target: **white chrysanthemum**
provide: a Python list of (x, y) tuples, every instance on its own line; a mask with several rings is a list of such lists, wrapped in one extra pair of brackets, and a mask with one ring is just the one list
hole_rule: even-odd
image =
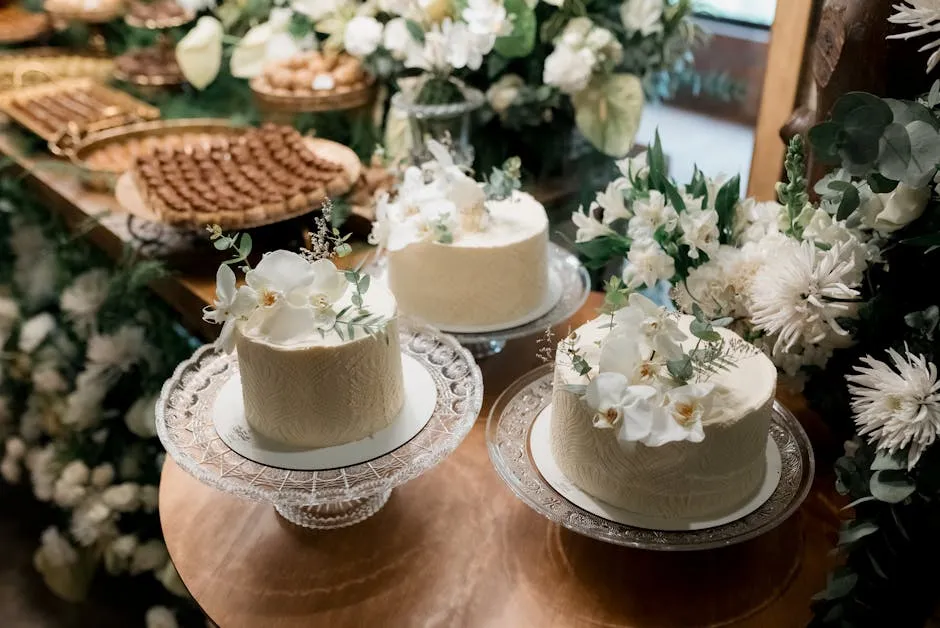
[[(903, 4), (897, 4), (892, 7), (897, 12), (888, 18), (890, 22), (906, 26), (913, 29), (909, 32), (889, 36), (889, 39), (909, 39), (925, 35), (937, 36), (940, 31), (940, 2), (936, 0), (908, 0)], [(922, 47), (920, 51), (924, 52), (932, 50), (934, 51), (928, 59), (927, 72), (931, 73), (940, 62), (940, 37)]]
[(110, 277), (107, 271), (103, 269), (93, 269), (78, 276), (73, 283), (63, 291), (60, 301), (60, 306), (68, 319), (82, 337), (86, 336), (93, 328), (98, 311), (103, 303), (107, 296)]
[(893, 366), (866, 355), (862, 360), (865, 366), (855, 368), (856, 374), (847, 375), (856, 424), (860, 435), (867, 436), (876, 447), (891, 454), (908, 447), (908, 469), (913, 468), (926, 448), (933, 444), (940, 429), (940, 384), (937, 380), (937, 367), (923, 356), (915, 356), (906, 350), (903, 357), (896, 351), (888, 350)]
[(855, 288), (860, 281), (863, 269), (859, 268), (851, 247), (837, 244), (827, 251), (820, 250), (810, 241), (798, 242), (792, 241), (776, 249), (773, 263), (763, 265), (756, 275), (751, 285), (752, 321), (755, 326), (769, 334), (778, 334), (773, 353), (790, 351), (793, 347), (824, 343), (831, 346), (848, 345), (851, 341), (849, 334), (839, 323), (837, 319), (854, 317), (859, 293)]

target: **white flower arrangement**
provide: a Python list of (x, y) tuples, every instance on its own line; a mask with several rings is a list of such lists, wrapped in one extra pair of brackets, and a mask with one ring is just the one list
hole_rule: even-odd
[(701, 442), (705, 437), (702, 422), (720, 391), (708, 378), (711, 374), (731, 367), (742, 349), (741, 345), (725, 341), (714, 328), (723, 322), (707, 320), (699, 308), (689, 330), (697, 339), (692, 349), (683, 348), (692, 338), (679, 328), (677, 315), (657, 305), (640, 293), (630, 292), (623, 307), (610, 312), (609, 332), (599, 343), (599, 359), (595, 368), (583, 355), (585, 346), (576, 333), (565, 339), (558, 349), (568, 358), (570, 367), (588, 383), (568, 385), (566, 389), (580, 394), (586, 405), (595, 411), (594, 426), (599, 429), (616, 429), (618, 441), (624, 444), (640, 443), (649, 447), (657, 447), (673, 442)]
[(486, 205), (488, 200), (508, 196), (518, 185), (518, 166), (495, 171), (491, 179), (500, 178), (500, 185), (487, 185), (476, 181), (456, 164), (446, 146), (434, 140), (428, 140), (427, 147), (433, 158), (420, 166), (412, 166), (406, 169), (393, 201), (387, 193), (378, 198), (376, 217), (369, 240), (383, 249), (397, 251), (417, 242), (436, 242), (449, 245), (465, 231), (481, 231), (486, 229), (489, 215)]

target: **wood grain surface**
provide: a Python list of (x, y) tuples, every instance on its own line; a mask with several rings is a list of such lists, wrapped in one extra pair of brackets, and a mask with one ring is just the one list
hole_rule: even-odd
[[(490, 465), (484, 435), (485, 417), (495, 398), (513, 380), (537, 365), (534, 339), (511, 342), (502, 354), (482, 361), (486, 391), (483, 414), (465, 442), (441, 465), (393, 492), (390, 502), (375, 516), (351, 528), (323, 532), (300, 529), (282, 520), (271, 506), (244, 501), (202, 485), (168, 460), (164, 467), (160, 495), (160, 514), (168, 549), (186, 585), (210, 618), (223, 628), (326, 626), (541, 628), (603, 626), (646, 627), (794, 627), (806, 624), (811, 596), (823, 587), (839, 523), (826, 461), (820, 461), (821, 475), (800, 512), (768, 535), (731, 548), (707, 552), (667, 553), (626, 549), (588, 539), (547, 521), (515, 498)], [(601, 296), (595, 295), (570, 324), (575, 325), (592, 318)], [(825, 431), (806, 411), (810, 433), (825, 439)]]

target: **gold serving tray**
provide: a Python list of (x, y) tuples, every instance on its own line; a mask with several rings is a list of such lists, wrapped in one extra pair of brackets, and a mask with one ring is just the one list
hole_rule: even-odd
[(103, 82), (109, 79), (114, 67), (113, 59), (106, 57), (65, 53), (60, 49), (45, 47), (39, 47), (11, 51), (5, 54), (0, 54), (0, 91), (30, 86), (70, 78), (90, 78)]
[[(12, 90), (0, 93), (0, 111), (21, 125), (49, 142), (49, 150), (57, 155), (66, 155), (82, 136), (129, 123), (157, 119), (160, 115), (159, 110), (123, 92), (107, 87), (88, 78), (70, 79)], [(43, 104), (40, 100), (53, 96), (59, 99), (55, 105)]]
[(366, 85), (357, 89), (340, 92), (332, 92), (321, 95), (313, 94), (300, 96), (293, 94), (279, 94), (262, 87), (263, 83), (260, 77), (255, 77), (249, 83), (259, 107), (267, 111), (290, 113), (339, 111), (354, 109), (365, 106), (373, 101), (376, 93), (374, 77), (370, 78)]
[[(126, 125), (102, 131), (80, 138), (68, 153), (68, 157), (82, 172), (81, 179), (85, 185), (95, 190), (106, 191), (113, 190), (119, 176), (133, 167), (135, 158), (158, 148), (205, 145), (211, 140), (239, 135), (247, 128), (234, 126), (229, 120), (206, 118), (143, 122)], [(144, 151), (128, 155), (127, 162), (114, 161), (115, 155), (106, 155), (134, 145), (143, 144)], [(113, 161), (106, 166), (103, 162)]]

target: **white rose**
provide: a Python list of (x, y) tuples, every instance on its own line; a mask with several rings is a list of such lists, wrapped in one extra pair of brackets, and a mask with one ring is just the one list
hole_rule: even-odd
[(891, 193), (879, 195), (884, 205), (884, 209), (876, 216), (872, 226), (875, 230), (885, 233), (892, 233), (906, 226), (918, 218), (923, 214), (930, 199), (931, 191), (929, 187), (919, 188), (913, 188), (903, 183), (899, 183), (896, 189)]
[(586, 48), (575, 50), (562, 44), (557, 46), (546, 59), (543, 74), (544, 83), (551, 85), (570, 95), (577, 94), (586, 88), (591, 78), (595, 61), (594, 53)]
[(151, 438), (156, 436), (156, 421), (155, 414), (156, 396), (147, 396), (138, 399), (129, 409), (125, 416), (125, 423), (128, 429), (134, 434), (142, 438)]
[(344, 45), (347, 52), (354, 56), (363, 58), (372, 54), (383, 41), (383, 25), (374, 18), (366, 16), (358, 16), (350, 20), (345, 29), (344, 40)]
[(33, 353), (56, 328), (56, 322), (54, 317), (48, 313), (41, 313), (31, 318), (24, 323), (20, 331), (19, 342), (19, 351), (29, 354)]
[(560, 37), (555, 40), (556, 45), (564, 45), (570, 48), (575, 49), (583, 47), (589, 35), (595, 27), (593, 22), (587, 17), (575, 17), (568, 22)]
[(663, 0), (626, 0), (621, 6), (620, 12), (622, 21), (628, 34), (639, 33), (644, 37), (663, 30), (662, 20), (664, 5)]
[(399, 17), (391, 20), (385, 25), (383, 37), (383, 47), (388, 50), (392, 57), (398, 60), (403, 61), (412, 55), (419, 55), (422, 49), (421, 45), (413, 38), (407, 24), (407, 20)]
[(186, 80), (198, 90), (202, 90), (215, 80), (221, 67), (222, 53), (222, 43), (224, 32), (221, 22), (214, 17), (204, 16), (198, 20), (196, 24), (179, 42), (176, 47), (175, 53), (178, 64)]
[(134, 483), (122, 483), (122, 484), (111, 486), (104, 490), (101, 496), (103, 503), (113, 510), (120, 512), (131, 512), (137, 509), (139, 505), (139, 486)]
[(141, 573), (149, 571), (154, 571), (161, 568), (169, 558), (166, 548), (162, 541), (154, 539), (142, 544), (138, 545), (134, 552), (131, 563), (130, 572), (135, 575)]
[(162, 606), (154, 606), (147, 610), (145, 617), (146, 628), (178, 628), (178, 624), (176, 620), (175, 616), (171, 610)]
[(487, 90), (486, 95), (488, 101), (493, 110), (498, 114), (504, 114), (518, 97), (521, 88), (525, 85), (525, 81), (519, 76), (515, 74), (506, 74), (501, 77)]

